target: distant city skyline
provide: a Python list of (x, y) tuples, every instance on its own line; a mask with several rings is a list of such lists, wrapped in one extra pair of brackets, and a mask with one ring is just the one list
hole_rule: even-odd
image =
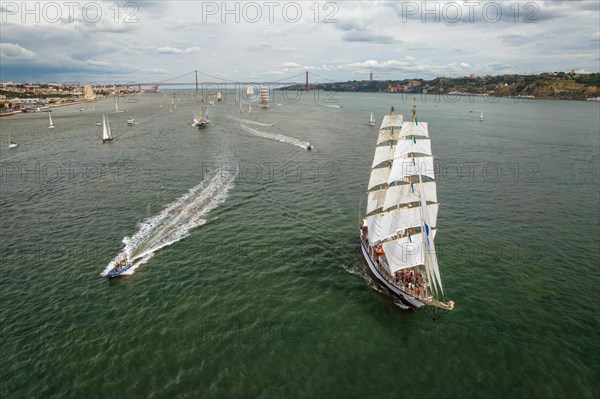
[(469, 2), (440, 1), (432, 2), (372, 2), (362, 1), (314, 2), (287, 1), (277, 2), (118, 2), (109, 1), (83, 2), (22, 2), (2, 1), (1, 6), (0, 81), (30, 82), (125, 83), (162, 81), (197, 69), (203, 73), (236, 81), (274, 81), (308, 71), (322, 77), (323, 81), (369, 80), (372, 70), (373, 80), (448, 77), (479, 75), (522, 74), (559, 71), (600, 72), (600, 2), (583, 1), (496, 2), (491, 1)]

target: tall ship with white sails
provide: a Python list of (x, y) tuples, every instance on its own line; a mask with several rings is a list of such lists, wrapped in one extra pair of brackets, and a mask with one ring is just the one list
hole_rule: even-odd
[(200, 114), (193, 119), (193, 123), (192, 126), (193, 126), (200, 129), (206, 127), (209, 123), (209, 118), (208, 111), (205, 104), (204, 100), (202, 97), (200, 104)]
[(259, 106), (262, 108), (268, 108), (269, 103), (270, 99), (269, 94), (269, 89), (267, 88), (262, 88), (260, 89)]
[(369, 274), (407, 307), (417, 310), (427, 306), (437, 311), (448, 311), (454, 309), (454, 301), (445, 301), (443, 288), (434, 245), (437, 223), (438, 203), (433, 160), (427, 122), (418, 121), (416, 114), (416, 105), (414, 105), (412, 121), (403, 121), (402, 115), (396, 115), (393, 106), (389, 115), (384, 116), (379, 132), (368, 187), (366, 213), (360, 224), (361, 250), (368, 266)]

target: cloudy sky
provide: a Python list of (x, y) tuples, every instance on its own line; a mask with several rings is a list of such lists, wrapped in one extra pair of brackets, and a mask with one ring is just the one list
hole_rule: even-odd
[[(273, 81), (284, 80), (309, 70), (316, 81), (366, 79), (372, 69), (375, 79), (433, 78), (439, 76), (463, 76), (471, 74), (529, 73), (576, 70), (598, 72), (600, 68), (599, 1), (474, 1), (470, 2), (448, 1), (260, 1), (251, 2), (221, 1), (75, 1), (1, 1), (0, 50), (0, 81), (93, 82), (103, 83), (152, 82), (170, 79), (197, 69), (202, 80), (209, 81), (217, 77), (238, 81)], [(178, 81), (194, 81), (191, 76)]]

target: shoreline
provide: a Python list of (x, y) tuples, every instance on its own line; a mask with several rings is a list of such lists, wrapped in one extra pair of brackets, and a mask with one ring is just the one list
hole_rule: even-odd
[[(74, 102), (55, 104), (50, 104), (46, 106), (42, 107), (36, 107), (42, 110), (43, 110), (68, 106), (74, 105), (85, 104), (98, 101), (98, 100), (89, 101), (85, 100), (80, 100)], [(13, 111), (4, 113), (0, 113), (0, 117), (5, 117), (12, 116), (20, 114), (35, 113), (41, 112), (43, 111), (26, 112), (20, 111), (22, 110), (16, 110), (18, 111)]]
[[(582, 98), (567, 98), (545, 97), (538, 97), (525, 95), (521, 96), (508, 96), (488, 94), (472, 93), (468, 93), (464, 92), (460, 93), (422, 93), (400, 92), (356, 91), (346, 91), (326, 90), (320, 89), (318, 90), (312, 89), (308, 92), (319, 91), (326, 93), (338, 93), (361, 94), (379, 94), (402, 95), (415, 97), (419, 96), (458, 97), (474, 97), (500, 99), (511, 99), (537, 101), (538, 100), (570, 101), (591, 102), (600, 102), (600, 97)], [(301, 92), (305, 93), (305, 89), (283, 88), (274, 89), (274, 90), (281, 91), (288, 91)]]

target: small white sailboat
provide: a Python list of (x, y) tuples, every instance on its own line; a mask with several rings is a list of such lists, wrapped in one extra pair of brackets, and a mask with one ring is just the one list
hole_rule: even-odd
[(103, 126), (103, 137), (102, 141), (103, 143), (108, 142), (113, 140), (113, 137), (110, 129), (110, 125), (107, 117), (103, 115), (103, 122), (102, 120)]
[(478, 120), (483, 121), (484, 119), (484, 112), (482, 109), (480, 119)]
[(49, 116), (49, 127), (47, 128), (51, 129), (56, 127), (53, 124), (52, 118), (50, 113), (48, 114)]
[(243, 113), (243, 106), (240, 102), (240, 113)]
[(375, 125), (375, 121), (373, 112), (371, 112), (370, 117), (368, 124), (368, 125), (373, 126)]
[(10, 129), (9, 130), (9, 144), (8, 148), (14, 148), (18, 147), (18, 144), (14, 141), (11, 140), (11, 136)]
[(248, 114), (251, 115), (252, 115), (252, 107), (250, 103), (248, 109)]

